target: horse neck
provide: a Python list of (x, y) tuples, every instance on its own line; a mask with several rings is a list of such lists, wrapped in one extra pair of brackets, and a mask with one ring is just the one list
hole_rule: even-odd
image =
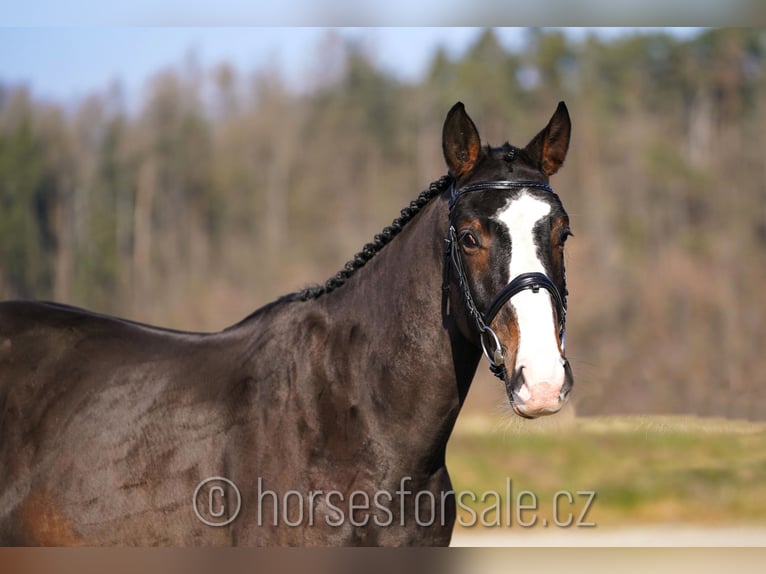
[(346, 345), (332, 352), (343, 355), (337, 363), (346, 365), (346, 383), (377, 420), (374, 425), (375, 433), (391, 433), (387, 440), (401, 443), (400, 453), (406, 451), (427, 464), (443, 464), (444, 449), (466, 395), (480, 357), (480, 351), (461, 335), (452, 317), (444, 317), (442, 311), (442, 290), (444, 242), (448, 223), (448, 209), (443, 197), (433, 199), (404, 229), (400, 234), (341, 287), (325, 296), (325, 304), (337, 333), (345, 335)]

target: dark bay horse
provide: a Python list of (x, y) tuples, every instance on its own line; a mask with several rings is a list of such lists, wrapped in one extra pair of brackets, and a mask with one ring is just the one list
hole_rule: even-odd
[(565, 160), (570, 136), (570, 117), (562, 102), (546, 127), (523, 148), (483, 146), (475, 125), (458, 102), (445, 119), (442, 146), (449, 174), (436, 182), (326, 284), (282, 297), (222, 332), (206, 334), (166, 330), (53, 303), (7, 302), (0, 304), (0, 544), (11, 545), (448, 545), (457, 511), (444, 459), (447, 442), (483, 352), (504, 384), (515, 413), (530, 418), (559, 411), (572, 386), (572, 374), (563, 352), (566, 296), (563, 250), (569, 231), (568, 216), (547, 182)]

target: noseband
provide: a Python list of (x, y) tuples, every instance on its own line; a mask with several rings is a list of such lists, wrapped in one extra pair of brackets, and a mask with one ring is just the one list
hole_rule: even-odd
[(501, 180), (484, 182), (457, 188), (453, 178), (449, 202), (450, 224), (446, 240), (443, 285), (445, 296), (450, 287), (450, 269), (454, 270), (467, 312), (474, 322), (479, 333), (483, 352), (490, 364), (490, 371), (503, 381), (506, 373), (504, 351), (495, 332), (490, 325), (503, 306), (514, 296), (525, 290), (531, 290), (537, 294), (541, 288), (548, 291), (556, 309), (561, 346), (564, 348), (566, 315), (566, 300), (553, 282), (547, 275), (537, 272), (523, 273), (517, 276), (500, 291), (489, 306), (485, 313), (481, 313), (476, 306), (472, 295), (463, 264), (456, 233), (453, 208), (460, 197), (469, 192), (493, 189), (497, 190), (531, 188), (541, 189), (554, 193), (548, 184), (538, 181), (513, 181)]

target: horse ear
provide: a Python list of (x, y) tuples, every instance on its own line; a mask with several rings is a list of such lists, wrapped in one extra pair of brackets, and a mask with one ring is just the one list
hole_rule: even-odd
[(450, 173), (454, 177), (459, 177), (468, 173), (473, 169), (480, 155), (481, 143), (478, 131), (473, 122), (466, 112), (462, 102), (457, 102), (448, 113), (444, 123), (442, 144), (444, 157)]
[(531, 157), (538, 161), (541, 169), (548, 176), (555, 174), (563, 164), (568, 150), (571, 132), (571, 122), (565, 102), (561, 101), (546, 127), (534, 137), (525, 148)]

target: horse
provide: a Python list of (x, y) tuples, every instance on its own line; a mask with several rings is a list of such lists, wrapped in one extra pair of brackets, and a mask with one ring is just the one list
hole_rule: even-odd
[(447, 113), (441, 137), (447, 171), (326, 283), (283, 296), (217, 333), (197, 333), (164, 329), (52, 302), (9, 301), (0, 303), (0, 539), (3, 545), (325, 545), (448, 545), (456, 517), (455, 497), (445, 463), (445, 448), (482, 356), (505, 386), (511, 408), (521, 417), (532, 418), (557, 412), (569, 397), (574, 378), (564, 351), (566, 297), (564, 243), (571, 234), (567, 213), (548, 180), (564, 163), (572, 130), (569, 114), (562, 101), (546, 126), (524, 147), (485, 145), (460, 101)]

